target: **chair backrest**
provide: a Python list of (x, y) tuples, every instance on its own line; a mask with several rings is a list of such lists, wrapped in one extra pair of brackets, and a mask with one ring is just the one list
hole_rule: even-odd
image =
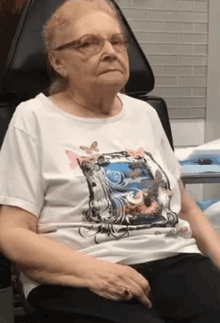
[[(43, 26), (48, 18), (57, 6), (65, 2), (65, 0), (27, 0), (22, 10), (16, 32), (14, 37), (8, 54), (8, 58), (4, 70), (4, 74), (2, 82), (0, 86), (0, 149), (2, 144), (6, 130), (17, 105), (21, 102), (29, 99), (41, 92), (45, 92), (51, 82), (51, 78), (47, 68), (47, 59), (46, 52), (41, 34)], [(119, 7), (114, 0), (111, 0), (119, 11), (129, 40), (131, 44), (129, 52), (130, 70), (130, 78), (125, 88), (125, 93), (136, 98), (144, 99), (146, 102), (146, 95), (152, 91), (154, 87), (154, 76), (151, 68), (129, 25)], [(157, 111), (172, 148), (173, 149), (173, 143), (167, 108), (165, 104), (152, 104)], [(155, 99), (150, 101), (155, 103)]]
[[(66, 1), (64, 0), (28, 0), (21, 16), (19, 24), (8, 55), (8, 59), (4, 71), (4, 75), (0, 92), (15, 94), (17, 102), (28, 99), (33, 97), (47, 88), (51, 81), (47, 68), (47, 61), (46, 52), (41, 34), (42, 29), (45, 22), (49, 17), (57, 6)], [(154, 84), (154, 78), (153, 73), (149, 64), (131, 29), (122, 13), (121, 14), (124, 26), (131, 44), (129, 52), (130, 60), (130, 78), (124, 91), (128, 94), (146, 94), (152, 91)], [(114, 5), (120, 10), (117, 4)]]
[(0, 89), (2, 88), (3, 68), (4, 67), (7, 60), (8, 52), (9, 52), (11, 43), (16, 31), (18, 23), (20, 19), (21, 13), (24, 7), (26, 0), (21, 0), (17, 1), (11, 0), (6, 0), (8, 1), (1, 0), (0, 3), (0, 31), (1, 29), (0, 36)]
[[(28, 0), (22, 10), (16, 32), (11, 45), (8, 55), (7, 62), (4, 69), (4, 76), (0, 86), (0, 148), (1, 148), (3, 140), (12, 116), (18, 104), (23, 101), (32, 98), (41, 92), (45, 92), (51, 81), (47, 68), (47, 58), (41, 34), (42, 28), (47, 19), (58, 5), (62, 4), (66, 0)], [(114, 2), (120, 13), (131, 45), (129, 54), (130, 64), (130, 78), (125, 88), (125, 94), (142, 99), (150, 103), (157, 111), (172, 148), (173, 148), (172, 136), (166, 104), (161, 98), (154, 98), (146, 96), (154, 89), (154, 78), (152, 70), (144, 54), (133, 33), (124, 16), (116, 3)], [(11, 285), (10, 264), (5, 257), (0, 254), (0, 292)], [(3, 320), (8, 323), (10, 320)], [(1, 312), (0, 314), (0, 322), (1, 320)]]

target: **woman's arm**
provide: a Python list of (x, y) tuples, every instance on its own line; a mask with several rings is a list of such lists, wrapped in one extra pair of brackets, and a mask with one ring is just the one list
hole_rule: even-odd
[(94, 258), (83, 254), (76, 250), (72, 249), (63, 243), (44, 237), (36, 233), (37, 225), (38, 220), (36, 216), (18, 207), (6, 206), (0, 206), (0, 251), (15, 265), (17, 269), (27, 274), (29, 278), (39, 283), (48, 283), (57, 285), (82, 286), (86, 285), (85, 272), (85, 268), (88, 268), (88, 264), (93, 262)]
[(215, 230), (210, 222), (206, 217), (201, 210), (186, 191), (181, 180), (179, 180), (179, 184), (181, 195), (181, 209), (180, 218), (189, 222), (192, 231), (192, 235), (195, 239), (197, 243), (198, 247), (203, 254), (211, 259), (216, 266), (220, 271), (220, 236), (216, 230)]
[(119, 301), (124, 299), (124, 290), (128, 290), (130, 295), (136, 298), (145, 306), (152, 306), (148, 298), (149, 291), (149, 283), (147, 279), (130, 266), (126, 266), (105, 261), (83, 254), (62, 243), (46, 238), (36, 233), (37, 223), (37, 217), (31, 213), (16, 207), (0, 206), (0, 251), (15, 265), (17, 269), (26, 273), (29, 278), (41, 284), (59, 285), (82, 288), (87, 288), (91, 291), (103, 297)]

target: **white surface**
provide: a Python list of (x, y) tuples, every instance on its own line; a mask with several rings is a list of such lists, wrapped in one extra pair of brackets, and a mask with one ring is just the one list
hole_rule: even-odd
[(179, 160), (183, 160), (185, 159), (193, 152), (196, 147), (190, 147), (186, 148), (175, 148), (175, 154)]
[(220, 139), (217, 139), (217, 140), (195, 147), (179, 148), (175, 149), (175, 153), (178, 159), (181, 160), (185, 159), (190, 156), (193, 152), (197, 151), (201, 151), (201, 150), (205, 151), (216, 150), (220, 150)]
[(194, 146), (192, 147), (198, 146), (204, 144), (205, 132), (205, 120), (173, 120), (171, 119), (170, 121), (172, 132), (173, 139), (174, 143), (174, 147), (187, 147)]
[(206, 185), (202, 184), (186, 184), (185, 188), (188, 193), (189, 193), (191, 197), (195, 202), (203, 200), (203, 197), (204, 193), (203, 195), (204, 187)]
[[(220, 185), (218, 184), (187, 184), (186, 187), (187, 192), (188, 192), (195, 202), (196, 201), (200, 201), (204, 199), (215, 198), (220, 199)], [(197, 150), (204, 150), (202, 151), (211, 150), (219, 150), (220, 148), (220, 139), (218, 139), (201, 145), (196, 147), (176, 148), (175, 149), (175, 154), (179, 160), (182, 160), (188, 157), (192, 153)]]

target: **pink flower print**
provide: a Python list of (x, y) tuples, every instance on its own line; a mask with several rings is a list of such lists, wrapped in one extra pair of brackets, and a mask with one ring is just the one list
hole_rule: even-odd
[(142, 147), (140, 148), (136, 151), (134, 151), (127, 149), (126, 150), (129, 155), (133, 157), (143, 157), (145, 153), (144, 149)]
[(78, 160), (79, 162), (81, 158), (77, 154), (72, 152), (73, 151), (67, 150), (65, 151), (68, 156), (70, 161), (71, 161), (70, 166), (73, 170), (74, 169), (78, 166)]

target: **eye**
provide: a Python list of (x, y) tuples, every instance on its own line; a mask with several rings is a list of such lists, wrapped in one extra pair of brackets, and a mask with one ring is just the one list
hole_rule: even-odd
[(95, 46), (99, 45), (99, 40), (95, 37), (85, 37), (81, 42), (80, 48), (81, 47), (83, 49), (89, 49)]
[(115, 38), (111, 40), (112, 45), (117, 45), (120, 44), (118, 45), (123, 44), (123, 41), (124, 40)]
[(91, 44), (91, 40), (90, 42), (88, 41), (86, 42), (83, 43), (83, 45), (82, 43), (80, 47), (82, 48), (86, 48), (85, 49), (89, 47)]

